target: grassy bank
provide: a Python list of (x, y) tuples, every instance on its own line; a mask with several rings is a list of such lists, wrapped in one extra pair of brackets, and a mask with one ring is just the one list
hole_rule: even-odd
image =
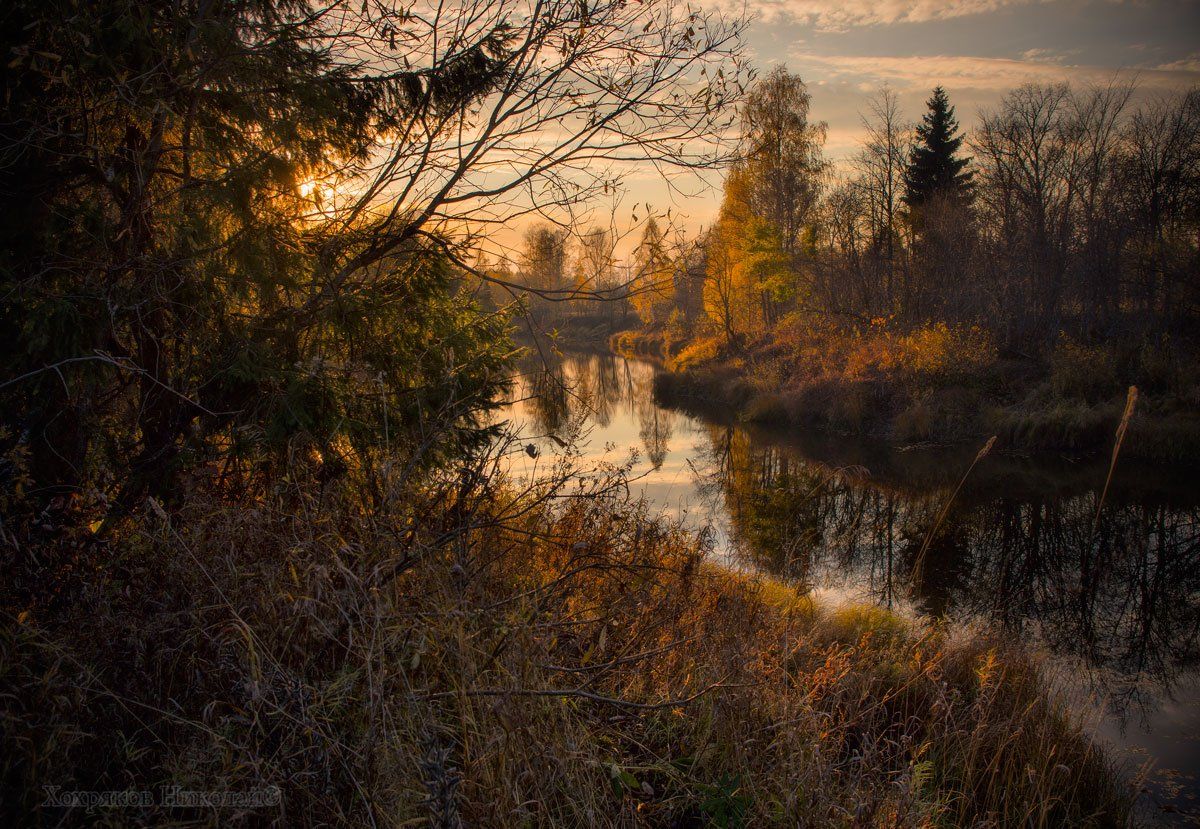
[(897, 444), (970, 442), (996, 434), (1005, 448), (1023, 451), (1051, 451), (1080, 455), (1107, 452), (1123, 412), (1128, 385), (1137, 385), (1141, 395), (1123, 452), (1129, 457), (1185, 464), (1200, 464), (1200, 375), (1169, 342), (1150, 342), (1109, 349), (1083, 346), (1063, 337), (1045, 357), (1000, 353), (980, 330), (935, 325), (901, 336), (881, 329), (852, 337), (837, 333), (788, 337), (785, 331), (758, 343), (731, 347), (717, 339), (687, 339), (659, 331), (624, 332), (613, 338), (612, 348), (627, 356), (657, 358), (668, 371), (656, 382), (656, 391), (667, 405), (734, 411), (743, 420), (778, 426), (822, 427), (845, 433), (867, 434)]
[[(1011, 643), (923, 628), (877, 608), (821, 607), (778, 582), (744, 578), (706, 564), (699, 540), (651, 517), (624, 496), (619, 474), (558, 478), (535, 491), (518, 492), (484, 460), (425, 484), (366, 503), (361, 480), (322, 485), (300, 474), (247, 498), (201, 487), (170, 514), (152, 503), (105, 536), (42, 527), (46, 520), (10, 523), (5, 565), (12, 571), (0, 641), (5, 825), (197, 823), (531, 826), (1122, 826), (1129, 822), (1131, 793), (1043, 682), (1036, 659)], [(241, 792), (278, 786), (278, 805), (245, 809), (168, 810), (157, 806), (67, 812), (43, 805), (45, 784), (68, 790), (184, 789)]]
[(619, 315), (611, 317), (606, 314), (575, 314), (570, 316), (526, 319), (513, 329), (513, 333), (518, 343), (534, 349), (573, 351), (607, 351), (612, 338), (627, 332), (625, 327), (636, 324), (636, 319), (623, 318)]

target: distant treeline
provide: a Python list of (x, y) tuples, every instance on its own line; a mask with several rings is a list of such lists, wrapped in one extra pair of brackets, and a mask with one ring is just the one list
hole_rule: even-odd
[(527, 284), (551, 292), (534, 303), (546, 317), (559, 318), (599, 307), (596, 296), (555, 309), (547, 299), (556, 291), (628, 288), (630, 307), (615, 299), (612, 317), (629, 320), (632, 309), (649, 328), (671, 328), (678, 337), (719, 337), (727, 348), (757, 341), (786, 318), (790, 328), (857, 330), (874, 325), (907, 331), (935, 322), (983, 326), (1001, 348), (1036, 353), (1064, 334), (1083, 340), (1189, 335), (1200, 312), (1200, 90), (1139, 96), (1132, 83), (1074, 89), (1066, 84), (1028, 84), (1013, 90), (966, 135), (960, 129), (946, 91), (937, 87), (919, 124), (905, 122), (894, 92), (884, 89), (869, 103), (863, 146), (853, 158), (835, 168), (821, 156), (826, 125), (810, 121), (810, 94), (800, 78), (779, 67), (752, 89), (741, 107), (741, 153), (726, 180), (719, 219), (698, 238), (668, 240), (651, 217), (631, 262), (617, 268), (610, 234), (598, 228), (583, 235), (579, 246), (568, 245), (571, 233), (545, 226), (530, 230), (516, 268)]

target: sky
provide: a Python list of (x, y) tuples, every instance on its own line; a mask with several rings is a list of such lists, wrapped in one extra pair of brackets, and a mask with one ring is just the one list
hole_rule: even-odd
[[(779, 63), (803, 78), (812, 94), (811, 118), (829, 124), (825, 156), (835, 163), (854, 154), (863, 135), (861, 118), (870, 97), (886, 84), (898, 94), (903, 116), (914, 121), (919, 118), (933, 85), (944, 85), (965, 129), (977, 122), (980, 111), (995, 107), (1007, 91), (1027, 81), (1106, 84), (1116, 75), (1137, 80), (1140, 96), (1200, 86), (1200, 0), (746, 0), (752, 21), (747, 40), (749, 55), (762, 75)], [(689, 185), (687, 195), (674, 194), (649, 175), (628, 180), (632, 200), (651, 203), (658, 213), (670, 207), (684, 228), (694, 230), (713, 221), (719, 202), (719, 177)]]

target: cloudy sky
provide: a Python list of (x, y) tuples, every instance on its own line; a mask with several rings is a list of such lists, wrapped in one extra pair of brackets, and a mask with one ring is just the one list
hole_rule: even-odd
[[(836, 160), (852, 155), (861, 136), (861, 116), (871, 95), (885, 84), (897, 92), (906, 118), (917, 119), (932, 86), (945, 86), (965, 128), (973, 125), (980, 110), (995, 106), (1007, 90), (1027, 81), (1068, 81), (1076, 85), (1108, 82), (1116, 73), (1137, 79), (1142, 96), (1200, 84), (1200, 0), (848, 0), (747, 0), (753, 21), (748, 38), (751, 56), (761, 73), (780, 63), (803, 76), (812, 94), (812, 118), (829, 123), (826, 157)], [(648, 180), (632, 183), (640, 198), (687, 215), (686, 226), (706, 224), (715, 214), (717, 195), (692, 188), (693, 197), (671, 199), (664, 188)]]

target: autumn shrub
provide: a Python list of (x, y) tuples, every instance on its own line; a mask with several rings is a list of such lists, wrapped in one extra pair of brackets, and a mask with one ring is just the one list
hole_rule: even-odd
[(885, 330), (873, 328), (862, 334), (855, 333), (848, 341), (849, 346), (845, 351), (843, 375), (851, 379), (880, 378), (892, 376), (903, 366), (904, 355), (901, 338)]
[(631, 329), (614, 333), (609, 340), (609, 347), (616, 353), (632, 358), (656, 358), (660, 356), (665, 346), (662, 332), (657, 329)]
[(716, 361), (723, 352), (723, 344), (719, 337), (712, 336), (698, 338), (684, 347), (673, 357), (668, 360), (667, 367), (673, 371), (687, 371)]
[(997, 350), (990, 334), (978, 326), (950, 325), (943, 322), (930, 323), (911, 330), (897, 328), (892, 320), (877, 317), (864, 327), (843, 327), (811, 322), (806, 325), (793, 316), (777, 328), (774, 341), (784, 344), (797, 375), (808, 379), (840, 377), (850, 380), (873, 379), (899, 381), (913, 379), (929, 382), (957, 378), (981, 371), (996, 360)]
[(791, 375), (788, 382), (792, 385), (799, 385), (814, 379), (841, 374), (844, 361), (844, 331), (824, 320), (793, 312), (787, 315), (774, 326), (770, 333), (770, 342), (779, 359), (788, 369)]
[(995, 361), (998, 352), (989, 332), (977, 326), (949, 325), (942, 321), (921, 326), (900, 339), (901, 354), (900, 365), (910, 373), (936, 379), (968, 376), (978, 372)]

